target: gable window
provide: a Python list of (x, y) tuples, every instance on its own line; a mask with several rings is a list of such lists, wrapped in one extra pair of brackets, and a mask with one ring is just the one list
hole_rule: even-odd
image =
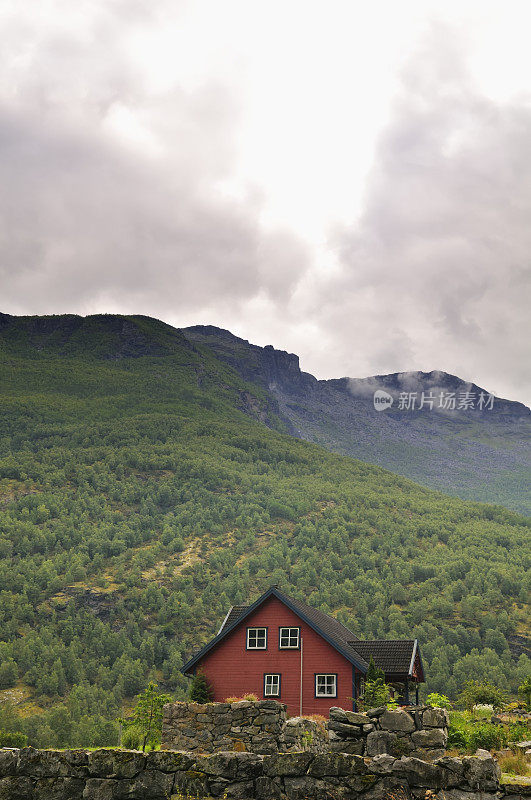
[(255, 628), (247, 628), (247, 649), (252, 650), (265, 650), (267, 647), (267, 628), (263, 627), (259, 627)]
[(325, 697), (329, 698), (337, 696), (337, 674), (315, 674), (315, 697)]
[(282, 649), (298, 649), (300, 641), (300, 627), (280, 627), (279, 632), (279, 647)]
[(280, 697), (280, 692), (281, 674), (264, 674), (264, 697)]

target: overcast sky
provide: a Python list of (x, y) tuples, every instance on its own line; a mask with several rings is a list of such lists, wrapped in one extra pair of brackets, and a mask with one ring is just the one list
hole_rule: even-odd
[(0, 6), (0, 198), (1, 286), (0, 311), (17, 314), (120, 312), (150, 314), (178, 326), (209, 323), (225, 327), (246, 339), (299, 353), (302, 368), (324, 378), (435, 369), (454, 373), (504, 397), (531, 401), (529, 268), (531, 251), (531, 9), (527, 1), (379, 0), (60, 0), (3, 0)]

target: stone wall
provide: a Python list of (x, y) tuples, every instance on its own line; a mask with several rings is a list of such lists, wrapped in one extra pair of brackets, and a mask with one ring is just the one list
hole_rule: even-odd
[(314, 752), (329, 751), (371, 756), (387, 753), (395, 756), (408, 755), (430, 760), (444, 755), (447, 741), (448, 714), (446, 710), (420, 706), (405, 710), (390, 711), (385, 708), (376, 709), (363, 714), (331, 707), (329, 721), (322, 724), (306, 718), (287, 718), (285, 705), (274, 700), (200, 704), (188, 703), (172, 703), (164, 706), (162, 749), (184, 750), (192, 752), (243, 751), (265, 754), (303, 750)]
[(293, 750), (310, 749), (319, 753), (328, 747), (328, 735), (326, 727), (314, 721), (303, 718), (287, 718), (286, 705), (273, 700), (255, 701), (243, 701), (228, 703), (210, 703), (206, 704), (184, 703), (172, 703), (164, 706), (163, 721), (162, 748), (193, 752), (246, 751), (261, 754), (269, 754)]
[(449, 715), (445, 709), (418, 706), (403, 710), (388, 710), (384, 707), (363, 713), (358, 713), (337, 708), (330, 708), (330, 718), (328, 723), (330, 742), (330, 750), (372, 757), (384, 753), (396, 756), (408, 755), (430, 761), (445, 755), (448, 736)]
[(279, 752), (302, 751), (310, 751), (314, 753), (319, 753), (329, 751), (330, 747), (328, 727), (326, 722), (322, 723), (303, 717), (293, 717), (287, 719), (284, 725), (281, 738), (279, 742)]
[(511, 794), (505, 797), (499, 782), (499, 767), (488, 753), (481, 751), (474, 757), (457, 758), (445, 757), (429, 763), (410, 757), (395, 758), (389, 755), (379, 755), (372, 759), (341, 753), (283, 753), (263, 756), (251, 753), (226, 752), (204, 755), (179, 752), (161, 751), (144, 754), (136, 751), (100, 750), (89, 752), (78, 750), (54, 751), (25, 748), (21, 750), (0, 749), (0, 800), (151, 800), (182, 800), (186, 798), (233, 798), (237, 800), (391, 800), (519, 800), (518, 790), (511, 786)]

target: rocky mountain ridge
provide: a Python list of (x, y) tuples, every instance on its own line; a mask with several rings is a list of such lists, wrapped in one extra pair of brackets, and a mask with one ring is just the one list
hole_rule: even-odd
[[(320, 380), (301, 370), (298, 356), (269, 346), (259, 347), (213, 326), (194, 326), (183, 330), (184, 335), (197, 347), (208, 347), (217, 357), (231, 366), (245, 379), (266, 389), (277, 401), (280, 415), (292, 433), (302, 439), (320, 444), (330, 450), (383, 466), (425, 485), (469, 499), (503, 504), (525, 513), (531, 512), (531, 503), (527, 494), (531, 456), (531, 411), (523, 404), (493, 396), (485, 389), (443, 371), (394, 373), (359, 379), (344, 377), (338, 379)], [(381, 410), (375, 407), (374, 394), (378, 391), (391, 395), (393, 402)], [(405, 398), (401, 405), (400, 395), (416, 395), (414, 407), (407, 407)], [(450, 407), (437, 407), (441, 393)]]

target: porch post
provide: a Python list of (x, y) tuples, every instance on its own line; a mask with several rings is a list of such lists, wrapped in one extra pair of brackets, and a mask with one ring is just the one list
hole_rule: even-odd
[(300, 699), (299, 697), (300, 703), (300, 711), (299, 716), (302, 716), (303, 712), (303, 638), (304, 637), (300, 636)]
[(419, 689), (418, 682), (416, 682), (415, 689), (416, 701), (416, 705), (420, 704), (419, 703)]

